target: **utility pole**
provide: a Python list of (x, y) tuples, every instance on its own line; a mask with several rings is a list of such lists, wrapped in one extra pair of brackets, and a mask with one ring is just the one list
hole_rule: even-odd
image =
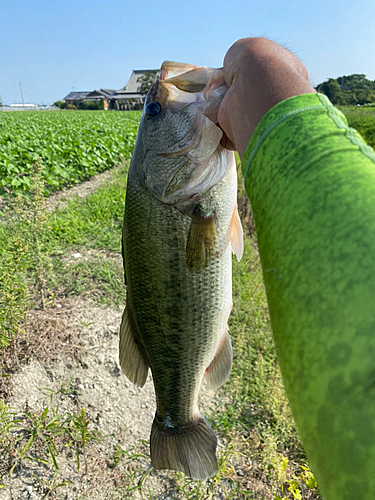
[(20, 91), (21, 95), (22, 104), (24, 107), (24, 100), (22, 91), (21, 82), (19, 82)]

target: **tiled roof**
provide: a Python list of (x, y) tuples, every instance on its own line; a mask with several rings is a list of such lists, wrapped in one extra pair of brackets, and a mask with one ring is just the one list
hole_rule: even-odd
[(159, 70), (133, 70), (132, 74), (126, 86), (116, 92), (119, 93), (137, 93), (139, 88), (140, 84), (138, 81), (139, 78), (144, 75), (148, 73), (153, 72), (159, 73)]
[(82, 100), (86, 98), (92, 91), (82, 91), (76, 92), (78, 91), (72, 91), (74, 92), (70, 92), (63, 100)]

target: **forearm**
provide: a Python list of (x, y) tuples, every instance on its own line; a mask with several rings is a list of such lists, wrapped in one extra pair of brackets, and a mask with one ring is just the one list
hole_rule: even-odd
[(283, 101), (269, 111), (255, 130), (243, 160), (246, 191), (252, 203), (273, 331), (286, 390), (303, 443), (325, 500), (375, 499), (375, 360), (375, 156), (354, 131), (347, 128), (337, 112), (323, 96), (309, 94)]

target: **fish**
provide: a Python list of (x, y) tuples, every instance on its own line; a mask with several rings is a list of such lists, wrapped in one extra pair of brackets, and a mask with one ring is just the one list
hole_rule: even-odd
[(216, 435), (198, 408), (198, 396), (204, 377), (211, 389), (217, 389), (228, 379), (231, 370), (233, 355), (227, 323), (232, 307), (232, 250), (240, 260), (243, 252), (243, 231), (237, 208), (237, 179), (234, 155), (219, 144), (224, 134), (218, 124), (218, 110), (227, 89), (222, 69), (165, 61), (161, 66), (160, 75), (146, 97), (127, 180), (122, 242), (126, 289), (126, 303), (120, 328), (119, 361), (122, 370), (129, 380), (139, 387), (144, 385), (151, 369), (156, 398), (156, 411), (151, 430), (150, 443), (151, 464), (155, 469), (180, 471), (194, 480), (205, 480), (218, 472), (216, 452), (217, 442)]

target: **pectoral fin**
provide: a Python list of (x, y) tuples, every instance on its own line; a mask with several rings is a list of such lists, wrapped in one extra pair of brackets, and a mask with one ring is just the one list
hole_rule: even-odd
[(134, 324), (131, 320), (131, 317), (128, 306), (124, 309), (120, 331), (119, 360), (121, 368), (130, 381), (136, 385), (142, 387), (146, 382), (148, 371), (148, 367), (141, 353), (138, 343), (133, 332), (134, 328)]
[(208, 216), (203, 213), (199, 207), (196, 207), (193, 215), (187, 242), (186, 253), (186, 261), (189, 271), (193, 272), (197, 272), (203, 269), (207, 265), (209, 260), (213, 253), (216, 235), (215, 226), (215, 221), (216, 217), (214, 213)]
[(206, 380), (210, 388), (215, 390), (222, 386), (228, 378), (231, 372), (233, 356), (232, 351), (231, 341), (227, 327), (222, 339), (221, 343), (213, 360), (210, 365), (206, 370), (205, 374)]
[(244, 249), (243, 238), (243, 230), (241, 221), (238, 213), (238, 209), (236, 205), (233, 213), (230, 226), (230, 239), (233, 253), (236, 255), (238, 261), (240, 261), (242, 257)]

